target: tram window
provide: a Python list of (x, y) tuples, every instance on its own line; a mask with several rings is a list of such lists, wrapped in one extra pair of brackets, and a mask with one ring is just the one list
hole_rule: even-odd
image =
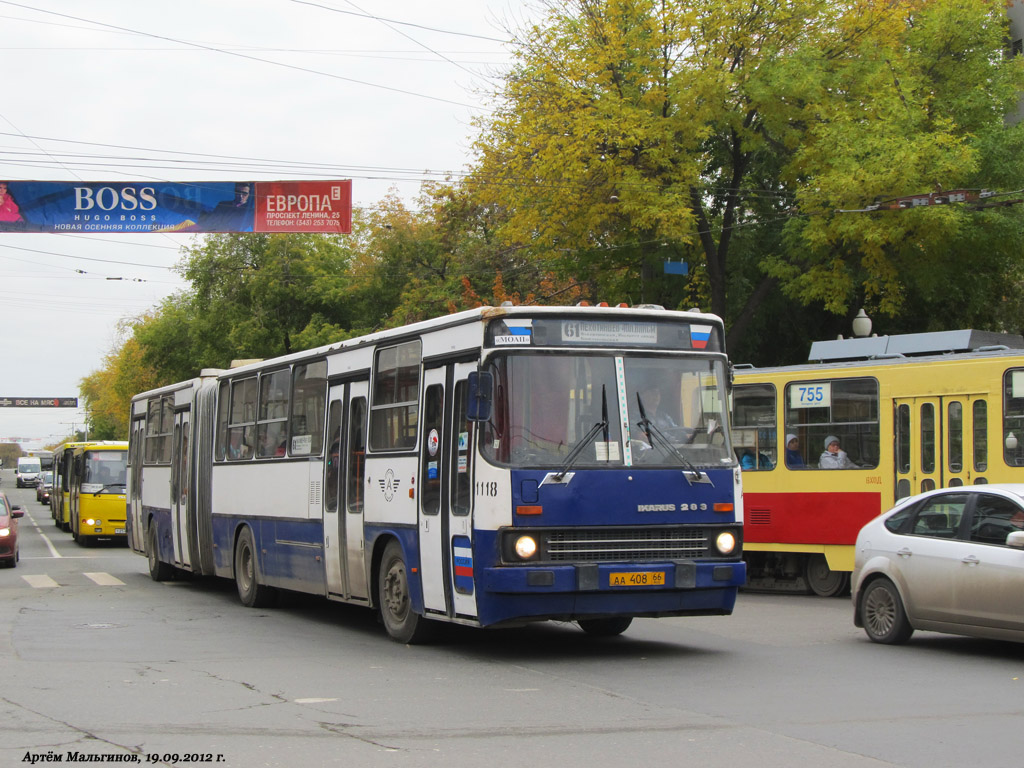
[[(897, 407), (896, 422), (896, 461), (897, 471), (902, 474), (910, 473), (910, 431), (911, 427), (910, 420), (910, 405), (902, 404)], [(906, 491), (899, 499), (909, 494), (909, 483)]]
[(935, 443), (936, 439), (935, 420), (935, 411), (933, 403), (923, 403), (920, 410), (921, 471), (932, 474), (935, 470)]
[(415, 447), (418, 416), (419, 376), (421, 353), (421, 346), (418, 340), (379, 350), (376, 356), (370, 422), (370, 447), (375, 450), (394, 450), (411, 449)]
[(259, 408), (257, 427), (257, 456), (262, 457), (281, 457), (286, 455), (289, 381), (289, 371), (287, 369), (261, 375), (260, 380)]
[(798, 435), (812, 457), (810, 468), (819, 468), (820, 456), (828, 452), (824, 441), (829, 438), (838, 438), (842, 450), (846, 452), (851, 468), (873, 468), (878, 466), (880, 437), (878, 381), (872, 378), (853, 379), (829, 379), (793, 382), (786, 386), (785, 433)]
[(147, 411), (145, 463), (150, 464), (164, 464), (170, 462), (171, 448), (171, 439), (173, 427), (173, 400), (171, 396), (162, 396), (149, 401)]
[(468, 398), (468, 384), (464, 379), (456, 383), (454, 393), (454, 443), (453, 448), (451, 492), (452, 496), (452, 513), (456, 515), (468, 515), (471, 510), (472, 494), (470, 468), (470, 453), (469, 448), (472, 443), (472, 435), (473, 423), (469, 421), (467, 416)]
[[(1002, 437), (1004, 460), (1008, 466), (1024, 466), (1024, 369), (1010, 369), (1005, 372), (1003, 379), (1003, 432)], [(1012, 433), (1014, 440), (1008, 440)]]
[(290, 455), (295, 456), (320, 456), (323, 444), (323, 425), (326, 397), (326, 361), (297, 365), (293, 369), (292, 406), (290, 421)]
[(974, 467), (975, 471), (982, 472), (987, 471), (987, 402), (983, 400), (978, 400), (973, 403), (973, 437)]
[(948, 467), (950, 472), (959, 473), (963, 471), (963, 405), (958, 401), (951, 401), (947, 407), (948, 460)]
[[(776, 388), (770, 384), (735, 385), (732, 395), (732, 428), (733, 446), (741, 466), (745, 470), (761, 471), (774, 469), (777, 463)], [(807, 464), (802, 459), (801, 467)], [(792, 469), (794, 462), (789, 462)], [(803, 446), (797, 450), (803, 451)]]

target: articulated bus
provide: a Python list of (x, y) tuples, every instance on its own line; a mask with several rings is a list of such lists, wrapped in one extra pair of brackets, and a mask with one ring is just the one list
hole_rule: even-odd
[(198, 378), (138, 395), (132, 400), (128, 537), (133, 550), (148, 557), (151, 577), (161, 581), (180, 571), (233, 579), (244, 605), (266, 605), (280, 587), (377, 609), (392, 640), (419, 643), (442, 621), (492, 628), (542, 620), (576, 621), (589, 634), (618, 635), (637, 617), (730, 614), (743, 580), (741, 475), (726, 432), (728, 368), (721, 321), (716, 316), (642, 308), (481, 308), (226, 371), (204, 371)]
[[(810, 363), (785, 367), (736, 369), (732, 406), (733, 445), (743, 468), (746, 518), (744, 547), (749, 586), (812, 592), (824, 596), (841, 594), (848, 588), (857, 533), (864, 524), (906, 496), (937, 488), (994, 482), (1024, 482), (1024, 337), (969, 330), (818, 342), (811, 346)], [(841, 461), (833, 442), (846, 454), (842, 469), (831, 468)]]
[(126, 540), (126, 495), (128, 442), (104, 441), (77, 445), (73, 450), (70, 465), (68, 515), (73, 539), (81, 545), (87, 546), (95, 541)]
[(69, 512), (70, 508), (69, 500), (70, 496), (70, 473), (72, 460), (75, 448), (88, 443), (82, 442), (67, 442), (54, 449), (53, 484), (50, 500), (51, 515), (54, 521), (55, 526), (65, 531), (71, 531)]

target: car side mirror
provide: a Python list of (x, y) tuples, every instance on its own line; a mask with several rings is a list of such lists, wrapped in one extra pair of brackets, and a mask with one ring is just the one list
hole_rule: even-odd
[(19, 518), (23, 517), (25, 513), (23, 508), (20, 506), (12, 506), (10, 514), (12, 518)]
[(1011, 547), (1024, 549), (1024, 531), (1013, 531), (1007, 535), (1006, 541), (1006, 545)]

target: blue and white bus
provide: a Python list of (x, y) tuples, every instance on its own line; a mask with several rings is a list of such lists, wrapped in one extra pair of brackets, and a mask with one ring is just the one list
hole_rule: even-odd
[(574, 621), (589, 634), (622, 633), (634, 617), (730, 614), (746, 573), (742, 557), (742, 491), (727, 428), (728, 367), (722, 323), (716, 316), (643, 307), (484, 307), (229, 370), (207, 370), (195, 379), (140, 394), (132, 400), (127, 536), (134, 551), (147, 556), (153, 579), (171, 579), (177, 570), (234, 579), (244, 605), (267, 605), (281, 588), (378, 609), (389, 636), (400, 642), (420, 642), (442, 621), (495, 628), (542, 620)]

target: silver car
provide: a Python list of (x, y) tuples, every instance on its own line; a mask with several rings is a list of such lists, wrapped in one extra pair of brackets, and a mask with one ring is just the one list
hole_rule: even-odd
[(855, 625), (864, 628), (871, 641), (889, 644), (906, 643), (915, 629), (1024, 642), (1024, 484), (995, 484), (947, 488), (904, 499), (897, 506), (865, 525), (857, 536), (852, 586)]

